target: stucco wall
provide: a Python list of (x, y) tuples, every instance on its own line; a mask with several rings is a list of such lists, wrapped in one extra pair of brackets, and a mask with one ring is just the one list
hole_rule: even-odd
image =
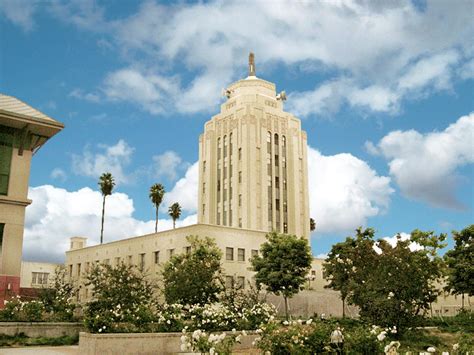
[(64, 323), (60, 322), (54, 323), (40, 323), (12, 322), (0, 322), (0, 334), (12, 336), (22, 333), (29, 337), (58, 337), (66, 335), (71, 336), (75, 336), (85, 329), (82, 323)]
[[(181, 343), (180, 338), (183, 334), (181, 333), (141, 333), (119, 334), (93, 334), (81, 332), (79, 342), (79, 353), (85, 355), (96, 355), (94, 354), (108, 355), (119, 354), (124, 355), (128, 354), (151, 355), (161, 354), (160, 355), (181, 353), (180, 348)], [(252, 343), (257, 336), (254, 332), (242, 338), (241, 344), (236, 344), (234, 349), (247, 349), (252, 347)]]

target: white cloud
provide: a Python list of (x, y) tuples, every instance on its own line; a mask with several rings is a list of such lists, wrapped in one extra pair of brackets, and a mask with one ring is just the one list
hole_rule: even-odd
[(66, 173), (63, 169), (58, 168), (54, 168), (56, 169), (53, 169), (50, 175), (52, 179), (57, 179), (64, 182), (67, 178), (67, 174)]
[[(357, 0), (316, 2), (273, 2), (271, 7), (265, 0), (251, 2), (233, 1), (218, 1), (181, 5), (162, 5), (155, 1), (144, 1), (135, 13), (117, 18), (105, 16), (106, 8), (91, 0), (76, 0), (68, 2), (54, 2), (47, 6), (54, 16), (81, 29), (99, 33), (101, 37), (98, 46), (120, 51), (120, 55), (130, 64), (107, 75), (101, 86), (108, 98), (132, 103), (153, 114), (161, 114), (171, 109), (185, 113), (213, 110), (219, 102), (219, 90), (231, 81), (245, 76), (247, 54), (251, 49), (257, 52), (257, 73), (262, 77), (278, 63), (305, 72), (307, 67), (328, 77), (326, 81), (306, 92), (294, 93), (288, 103), (293, 111), (302, 116), (335, 113), (343, 103), (365, 111), (397, 113), (403, 100), (423, 97), (435, 91), (450, 89), (453, 81), (472, 77), (472, 50), (471, 45), (474, 29), (469, 1), (430, 1), (422, 11), (409, 0), (394, 2), (361, 2)], [(180, 77), (168, 74), (184, 67), (185, 71)]]
[(199, 168), (199, 164), (200, 163), (196, 162), (188, 168), (186, 172), (184, 177), (177, 181), (172, 190), (166, 193), (165, 193), (163, 202), (162, 206), (167, 210), (168, 206), (169, 206), (175, 202), (179, 203), (184, 211), (191, 213), (195, 213), (197, 210), (198, 190)]
[[(69, 247), (69, 238), (73, 236), (85, 236), (89, 238), (88, 244), (93, 245), (99, 242), (102, 205), (102, 196), (99, 191), (94, 191), (89, 188), (83, 188), (76, 191), (69, 191), (49, 185), (29, 188), (29, 196), (34, 202), (26, 209), (23, 259), (30, 260), (64, 262), (64, 253)], [(106, 205), (104, 231), (104, 240), (107, 242), (154, 232), (155, 220), (143, 221), (133, 218), (134, 207), (132, 199), (124, 193), (114, 193), (106, 198)], [(196, 223), (196, 215), (191, 215), (177, 222), (177, 227)], [(160, 231), (172, 228), (172, 219), (160, 219), (158, 225)]]
[(372, 152), (376, 148), (378, 153), (388, 160), (391, 174), (405, 196), (428, 203), (435, 206), (453, 208), (463, 208), (462, 204), (457, 200), (455, 194), (460, 178), (457, 172), (460, 167), (474, 163), (474, 152), (472, 144), (474, 135), (474, 112), (460, 118), (441, 132), (434, 132), (423, 134), (414, 130), (404, 131), (394, 131), (383, 137), (377, 145), (366, 143), (366, 147), (370, 146)]
[(147, 111), (153, 114), (158, 114), (163, 113), (164, 107), (168, 102), (172, 101), (174, 96), (178, 95), (178, 87), (177, 83), (174, 79), (156, 75), (143, 73), (138, 70), (130, 68), (126, 68), (108, 74), (104, 81), (104, 91), (107, 97), (112, 100), (120, 100), (135, 103), (140, 105)]
[(310, 215), (316, 220), (318, 233), (340, 232), (352, 230), (358, 226), (365, 225), (368, 218), (383, 213), (388, 207), (393, 190), (390, 186), (390, 178), (378, 175), (367, 163), (347, 153), (330, 156), (325, 156), (315, 149), (308, 147), (309, 198), (310, 204)]
[(37, 1), (33, 0), (2, 0), (0, 3), (0, 14), (2, 13), (6, 18), (14, 24), (22, 28), (22, 30), (26, 32), (31, 31), (34, 27), (35, 23), (33, 17), (37, 7)]
[(99, 94), (95, 93), (84, 93), (82, 89), (75, 88), (75, 89), (71, 91), (68, 95), (70, 97), (91, 102), (95, 102), (96, 103), (100, 101), (100, 97)]
[(162, 154), (153, 156), (152, 159), (154, 163), (154, 170), (153, 174), (155, 178), (166, 177), (170, 180), (175, 180), (179, 171), (177, 170), (188, 164), (183, 163), (182, 159), (176, 152), (172, 151), (167, 151)]
[(98, 179), (104, 172), (110, 172), (113, 176), (117, 184), (133, 182), (134, 176), (125, 172), (125, 167), (130, 163), (131, 157), (134, 151), (134, 148), (128, 145), (125, 141), (121, 139), (115, 145), (109, 146), (102, 144), (97, 146), (103, 152), (97, 153), (93, 153), (87, 146), (81, 155), (72, 154), (72, 165), (74, 173)]
[[(392, 247), (395, 247), (398, 242), (398, 240), (404, 241), (412, 239), (411, 238), (411, 234), (403, 233), (399, 233), (399, 239), (397, 235), (390, 237), (384, 237), (383, 239), (387, 241)], [(423, 247), (419, 244), (415, 242), (411, 242), (408, 247), (409, 247), (410, 251), (414, 251), (423, 250)]]
[(399, 89), (404, 90), (419, 90), (429, 85), (437, 89), (446, 89), (450, 88), (451, 78), (451, 67), (460, 60), (459, 54), (453, 50), (422, 59), (412, 66), (409, 69), (400, 79), (398, 85)]

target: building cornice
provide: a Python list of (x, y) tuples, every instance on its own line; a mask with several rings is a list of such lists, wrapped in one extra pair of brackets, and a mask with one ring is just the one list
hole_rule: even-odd
[(4, 204), (11, 205), (21, 206), (25, 207), (32, 203), (32, 200), (28, 199), (19, 199), (6, 196), (2, 195), (0, 195), (0, 204)]

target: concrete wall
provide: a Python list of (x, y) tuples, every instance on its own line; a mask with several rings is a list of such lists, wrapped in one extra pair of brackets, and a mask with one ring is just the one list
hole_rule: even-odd
[[(158, 354), (163, 355), (181, 353), (180, 348), (181, 343), (180, 338), (183, 334), (181, 333), (145, 333), (113, 334), (93, 334), (81, 332), (79, 340), (79, 353), (83, 355), (93, 355), (97, 354), (104, 355), (108, 355), (119, 354), (124, 355), (128, 354), (147, 355), (154, 355)], [(258, 335), (252, 332), (242, 339), (241, 344), (236, 344), (233, 350), (242, 349), (247, 349), (252, 347), (252, 343)]]
[(43, 323), (37, 322), (33, 323), (21, 322), (0, 322), (0, 334), (12, 336), (22, 333), (29, 337), (58, 337), (66, 335), (71, 336), (75, 336), (79, 334), (79, 332), (84, 331), (84, 327), (82, 323), (65, 323), (61, 322), (53, 323)]

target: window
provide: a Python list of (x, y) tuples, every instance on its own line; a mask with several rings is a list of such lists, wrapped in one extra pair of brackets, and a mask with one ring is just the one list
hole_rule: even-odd
[(238, 204), (239, 208), (242, 204), (242, 196), (243, 195), (239, 194)]
[(238, 253), (237, 257), (238, 256), (237, 260), (240, 261), (245, 261), (245, 249), (241, 248), (238, 248)]
[(73, 264), (69, 265), (69, 277), (72, 278), (73, 269), (73, 265), (71, 265)]
[(280, 200), (278, 199), (276, 199), (275, 202), (276, 207), (275, 207), (277, 211), (280, 211)]
[(3, 145), (2, 146), (0, 141), (0, 195), (8, 195), (8, 190), (10, 171), (12, 155), (12, 147)]
[(121, 258), (120, 257), (116, 257), (115, 260), (115, 265), (118, 266), (120, 265)]
[(133, 261), (133, 257), (134, 256), (130, 255), (128, 257), (128, 265), (132, 265)]
[(275, 177), (275, 188), (278, 189), (279, 189), (279, 177)]
[(243, 182), (242, 181), (242, 173), (243, 172), (239, 171), (238, 180), (239, 183)]
[(239, 228), (242, 228), (242, 218), (239, 218)]
[(90, 268), (90, 262), (86, 262), (85, 265), (85, 272), (88, 273)]
[(77, 265), (77, 276), (80, 277), (81, 273), (81, 265), (79, 262)]
[(254, 249), (252, 250), (251, 251), (251, 256), (253, 257), (258, 256), (259, 251)]
[(274, 137), (274, 143), (275, 145), (279, 145), (278, 136), (278, 134), (275, 134)]
[(279, 156), (277, 155), (275, 155), (275, 166), (278, 167), (279, 165)]
[(206, 189), (205, 182), (203, 182), (202, 191), (203, 194), (205, 194)]
[(234, 248), (228, 247), (226, 249), (226, 260), (231, 261), (235, 260), (234, 259)]
[(283, 225), (284, 232), (283, 230), (284, 233), (288, 233), (288, 225), (289, 224), (285, 223)]
[(109, 259), (105, 259), (104, 262), (105, 265), (109, 265), (110, 261)]
[(186, 254), (188, 255), (191, 254), (191, 246), (187, 246), (185, 247), (184, 248), (185, 255)]
[(203, 173), (205, 173), (206, 169), (206, 161), (203, 161)]
[(37, 272), (32, 272), (32, 285), (47, 285), (48, 283), (49, 273)]
[(239, 148), (238, 151), (238, 159), (241, 160), (242, 156), (242, 148)]
[(140, 271), (144, 271), (145, 265), (145, 253), (141, 253), (140, 256), (140, 263), (139, 267)]
[(203, 204), (202, 205), (202, 215), (205, 215), (205, 206), (207, 205)]
[(155, 251), (154, 254), (154, 262), (155, 264), (159, 264), (159, 253), (160, 253), (159, 251)]
[(170, 259), (173, 257), (174, 253), (174, 249), (169, 249), (168, 251), (168, 255)]
[(5, 225), (4, 223), (0, 223), (0, 257), (2, 252), (3, 241), (4, 229)]
[(225, 284), (226, 288), (233, 288), (234, 284), (234, 280), (233, 276), (229, 276), (227, 275), (225, 279)]
[(238, 277), (237, 278), (237, 288), (240, 289), (245, 289), (245, 277), (241, 276), (240, 276)]

